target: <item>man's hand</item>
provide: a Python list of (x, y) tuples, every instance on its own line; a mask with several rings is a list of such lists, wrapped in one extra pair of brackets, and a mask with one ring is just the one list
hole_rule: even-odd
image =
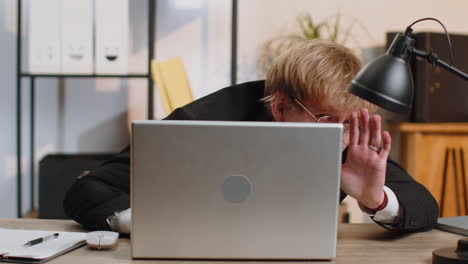
[(372, 119), (372, 126), (371, 128), (369, 113), (367, 109), (361, 109), (359, 119), (356, 112), (351, 113), (350, 128), (350, 136), (348, 148), (347, 159), (345, 163), (342, 167), (341, 182), (341, 187), (343, 191), (355, 199), (361, 204), (368, 208), (376, 208), (381, 205), (384, 199), (384, 193), (383, 188), (385, 181), (387, 160), (391, 147), (391, 139), (390, 134), (386, 131), (381, 133), (381, 117), (375, 114)]

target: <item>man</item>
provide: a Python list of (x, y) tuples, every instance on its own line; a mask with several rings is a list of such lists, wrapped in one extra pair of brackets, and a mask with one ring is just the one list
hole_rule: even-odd
[[(431, 230), (437, 221), (438, 209), (436, 202), (427, 189), (415, 181), (397, 164), (388, 158), (391, 144), (391, 138), (388, 132), (381, 132), (381, 116), (370, 114), (376, 111), (375, 106), (349, 93), (347, 88), (353, 78), (362, 66), (362, 62), (346, 48), (340, 45), (318, 40), (302, 42), (280, 56), (269, 71), (266, 80), (246, 83), (228, 87), (175, 110), (165, 119), (170, 120), (214, 120), (237, 121), (317, 122), (344, 123), (343, 145), (344, 149), (341, 182), (341, 202), (348, 194), (356, 199), (364, 212), (371, 214), (374, 221), (390, 230), (407, 232)], [(65, 213), (89, 229), (110, 229), (124, 233), (130, 233), (130, 145), (116, 157), (106, 162), (85, 176), (78, 178), (66, 195), (64, 202)]]

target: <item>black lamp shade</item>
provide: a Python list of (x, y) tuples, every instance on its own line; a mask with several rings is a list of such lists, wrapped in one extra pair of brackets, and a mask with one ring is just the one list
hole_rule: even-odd
[(362, 98), (387, 110), (398, 113), (404, 114), (410, 111), (413, 98), (413, 79), (410, 67), (404, 58), (397, 57), (388, 53), (373, 60), (360, 70), (352, 82), (349, 89), (350, 92)]
[[(352, 93), (387, 110), (398, 113), (405, 114), (411, 110), (411, 106), (413, 99), (413, 77), (408, 63), (410, 56), (415, 55), (425, 59), (430, 63), (441, 66), (467, 80), (468, 80), (468, 75), (452, 66), (438, 59), (438, 56), (431, 51), (429, 53), (415, 49), (415, 40), (411, 38), (412, 31), (411, 27), (414, 23), (406, 29), (404, 34), (399, 34), (395, 37), (386, 54), (373, 60), (360, 70), (353, 80), (348, 90)], [(426, 18), (414, 22), (431, 19), (440, 22), (436, 19), (430, 18)], [(450, 40), (449, 45), (451, 51)]]

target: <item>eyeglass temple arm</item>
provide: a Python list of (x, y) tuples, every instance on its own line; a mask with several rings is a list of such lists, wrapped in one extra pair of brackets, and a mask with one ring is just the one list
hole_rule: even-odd
[(310, 112), (308, 108), (303, 105), (298, 99), (294, 99), (296, 103), (298, 103), (304, 110), (318, 121), (319, 120), (314, 114)]

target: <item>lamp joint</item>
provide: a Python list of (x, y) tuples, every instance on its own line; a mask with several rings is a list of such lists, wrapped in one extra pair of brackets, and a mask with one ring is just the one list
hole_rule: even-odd
[(436, 63), (439, 59), (437, 54), (431, 49), (427, 55), (426, 59), (427, 59), (428, 62), (432, 64), (433, 68), (436, 64)]

